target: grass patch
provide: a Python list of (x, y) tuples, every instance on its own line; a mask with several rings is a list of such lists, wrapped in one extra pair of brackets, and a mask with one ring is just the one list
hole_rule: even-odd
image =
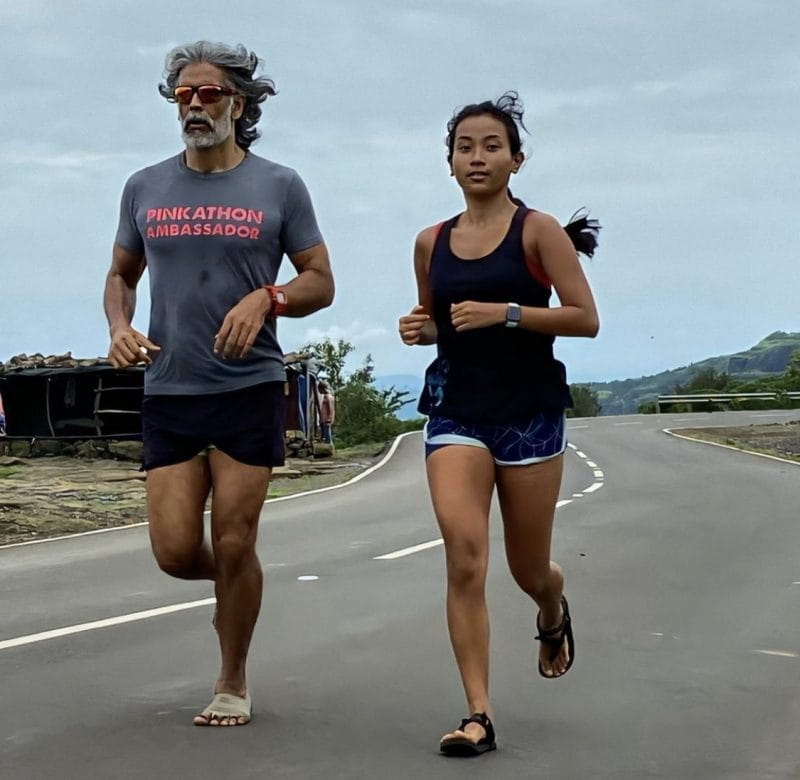
[(0, 478), (11, 476), (13, 474), (18, 470), (13, 467), (5, 466), (0, 466)]
[(372, 458), (377, 457), (384, 453), (387, 447), (388, 442), (372, 442), (352, 446), (345, 449), (336, 449), (335, 460), (348, 460), (360, 458)]
[(268, 499), (281, 497), (337, 485), (347, 481), (365, 469), (359, 466), (353, 466), (340, 469), (334, 472), (320, 475), (307, 475), (288, 479), (282, 478), (274, 480), (269, 487), (267, 495)]

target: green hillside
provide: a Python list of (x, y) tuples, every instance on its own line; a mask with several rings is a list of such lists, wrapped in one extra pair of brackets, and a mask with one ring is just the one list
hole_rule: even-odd
[(676, 385), (689, 383), (693, 375), (703, 370), (712, 369), (717, 372), (724, 372), (738, 380), (754, 379), (781, 374), (786, 370), (792, 354), (800, 349), (800, 333), (787, 333), (778, 331), (770, 335), (748, 350), (731, 355), (712, 357), (696, 363), (650, 376), (602, 383), (588, 383), (589, 387), (598, 393), (604, 415), (635, 413), (642, 402), (655, 400), (656, 396), (673, 392)]

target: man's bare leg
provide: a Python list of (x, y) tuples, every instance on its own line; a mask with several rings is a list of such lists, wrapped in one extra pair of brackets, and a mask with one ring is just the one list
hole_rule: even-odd
[(146, 486), (150, 541), (155, 557), (161, 569), (172, 576), (184, 579), (215, 579), (215, 568), (211, 546), (204, 539), (203, 513), (211, 487), (211, 476), (208, 460), (205, 456), (198, 455), (190, 460), (176, 464), (148, 470)]
[[(247, 694), (246, 660), (250, 642), (260, 608), (263, 583), (262, 570), (255, 552), (258, 522), (270, 479), (271, 468), (245, 465), (216, 449), (209, 453), (209, 463), (213, 487), (212, 510), (212, 541), (217, 603), (216, 624), (222, 658), (221, 670), (214, 691), (244, 698)], [(215, 716), (198, 715), (195, 720), (196, 725), (243, 725), (248, 719), (242, 716)]]

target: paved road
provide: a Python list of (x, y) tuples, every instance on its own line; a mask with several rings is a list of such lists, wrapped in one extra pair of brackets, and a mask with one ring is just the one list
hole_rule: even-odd
[[(389, 560), (377, 557), (438, 539), (426, 491), (418, 434), (405, 439), (387, 465), (354, 486), (265, 507), (259, 548), (268, 572), (264, 603), (249, 670), (256, 717), (246, 729), (193, 728), (190, 716), (206, 704), (218, 665), (210, 611), (208, 584), (175, 582), (156, 571), (142, 528), (0, 550), (0, 681), (0, 777), (5, 778), (320, 778), (598, 778), (741, 779), (798, 778), (800, 734), (800, 467), (672, 438), (662, 427), (787, 419), (788, 415), (716, 414), (602, 418), (570, 421), (570, 449), (557, 524), (555, 557), (565, 566), (577, 638), (577, 664), (565, 679), (549, 683), (536, 675), (532, 607), (514, 587), (503, 560), (499, 516), (493, 516), (493, 548), (488, 587), (492, 620), (492, 683), (500, 750), (467, 763), (438, 756), (437, 738), (462, 716), (463, 703), (443, 620), (443, 551), (440, 545)], [(190, 606), (172, 613), (38, 641), (19, 638), (175, 604)]]

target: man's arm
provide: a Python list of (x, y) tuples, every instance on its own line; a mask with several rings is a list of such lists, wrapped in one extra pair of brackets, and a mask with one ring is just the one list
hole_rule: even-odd
[[(327, 248), (323, 242), (290, 256), (290, 260), (298, 272), (297, 276), (281, 288), (286, 293), (286, 306), (282, 316), (302, 317), (329, 306), (333, 300), (335, 289)], [(249, 352), (272, 307), (272, 298), (270, 292), (264, 288), (260, 288), (246, 295), (226, 316), (215, 341), (214, 350), (227, 358), (242, 358)]]
[(287, 297), (285, 316), (294, 317), (302, 317), (327, 307), (334, 301), (335, 286), (326, 245), (321, 243), (290, 256), (290, 260), (299, 274), (282, 287)]
[(136, 305), (136, 288), (146, 266), (145, 257), (125, 249), (116, 243), (113, 248), (111, 267), (106, 278), (104, 297), (104, 308), (109, 325), (111, 341), (108, 356), (113, 366), (117, 368), (123, 368), (143, 362), (150, 363), (152, 359), (141, 349), (156, 350), (161, 349), (131, 327)]

